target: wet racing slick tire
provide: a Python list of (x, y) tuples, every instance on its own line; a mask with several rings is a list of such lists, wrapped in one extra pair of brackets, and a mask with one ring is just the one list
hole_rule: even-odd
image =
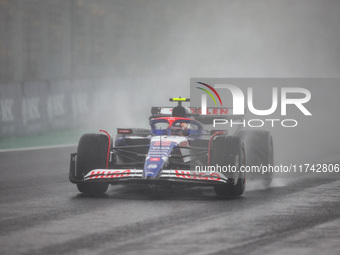
[[(269, 165), (273, 166), (274, 162), (274, 154), (273, 139), (269, 131), (261, 130), (243, 130), (238, 133), (238, 135), (243, 142), (245, 147), (246, 163), (247, 166), (269, 166)], [(269, 187), (272, 181), (273, 177), (273, 172), (268, 171), (264, 173), (254, 173), (248, 174), (248, 178), (255, 180), (260, 180), (264, 187)]]
[[(109, 140), (107, 136), (103, 134), (84, 134), (80, 139), (78, 146), (77, 154), (76, 167), (76, 175), (84, 177), (88, 172), (94, 169), (105, 169), (107, 162), (107, 154), (109, 146)], [(107, 191), (108, 187), (108, 183), (90, 183), (82, 182), (77, 184), (78, 189), (81, 193), (94, 195), (103, 194)], [(110, 143), (110, 147), (112, 146)]]
[(241, 165), (244, 165), (245, 161), (244, 148), (240, 138), (235, 136), (218, 136), (213, 139), (211, 147), (210, 164), (212, 166), (234, 166), (238, 167), (237, 173), (222, 173), (229, 177), (227, 183), (223, 184), (215, 185), (214, 188), (216, 195), (221, 198), (231, 198), (240, 196), (244, 193), (245, 189), (245, 174), (239, 171)]

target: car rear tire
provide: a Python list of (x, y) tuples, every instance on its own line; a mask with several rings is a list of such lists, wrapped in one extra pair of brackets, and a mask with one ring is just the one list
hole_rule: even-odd
[[(105, 169), (107, 164), (107, 154), (109, 146), (109, 140), (107, 136), (102, 134), (84, 134), (80, 139), (78, 146), (77, 154), (76, 167), (76, 176), (82, 178), (90, 171), (94, 169)], [(88, 183), (84, 182), (77, 184), (78, 189), (81, 193), (94, 195), (103, 194), (107, 191), (108, 187), (108, 183)], [(110, 144), (110, 148), (113, 146)]]
[[(243, 142), (245, 147), (246, 163), (247, 166), (269, 166), (269, 165), (273, 166), (274, 162), (274, 156), (273, 139), (270, 132), (262, 130), (241, 130), (238, 135)], [(256, 173), (247, 176), (252, 179), (261, 181), (264, 187), (269, 187), (272, 181), (273, 177), (273, 172), (269, 172), (263, 173)]]
[[(245, 189), (245, 174), (239, 171), (241, 165), (245, 164), (244, 148), (239, 137), (231, 136), (218, 136), (213, 139), (211, 149), (210, 162), (212, 166), (220, 165), (221, 167), (230, 165), (231, 166), (238, 166), (237, 172), (238, 176), (234, 175), (237, 173), (224, 173), (228, 178), (228, 182), (225, 184), (215, 185), (214, 188), (216, 195), (221, 198), (231, 198), (240, 196), (244, 193)], [(234, 161), (238, 159), (238, 162)]]

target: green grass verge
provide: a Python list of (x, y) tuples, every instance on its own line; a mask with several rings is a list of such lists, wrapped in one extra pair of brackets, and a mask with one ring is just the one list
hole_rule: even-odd
[(70, 130), (54, 131), (47, 133), (36, 135), (23, 136), (11, 137), (6, 137), (0, 138), (0, 150), (32, 147), (49, 146), (67, 144), (77, 144), (81, 135), (90, 131), (87, 129), (72, 129)]

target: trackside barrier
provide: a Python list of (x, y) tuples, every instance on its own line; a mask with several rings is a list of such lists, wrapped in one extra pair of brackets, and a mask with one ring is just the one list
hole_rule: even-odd
[(90, 118), (93, 121), (104, 117), (108, 108), (113, 89), (107, 80), (97, 80), (88, 79), (84, 80), (57, 80), (33, 82), (4, 83), (0, 84), (0, 137), (5, 137), (17, 135), (23, 135), (34, 134), (56, 130), (76, 127), (88, 123)]

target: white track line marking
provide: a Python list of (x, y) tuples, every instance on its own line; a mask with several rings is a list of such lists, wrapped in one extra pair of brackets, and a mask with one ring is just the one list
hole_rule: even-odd
[(71, 147), (75, 147), (78, 145), (76, 144), (63, 144), (61, 145), (57, 145), (45, 146), (27, 147), (23, 148), (7, 149), (1, 149), (0, 152), (16, 152), (32, 150), (38, 150), (51, 149), (64, 148)]

